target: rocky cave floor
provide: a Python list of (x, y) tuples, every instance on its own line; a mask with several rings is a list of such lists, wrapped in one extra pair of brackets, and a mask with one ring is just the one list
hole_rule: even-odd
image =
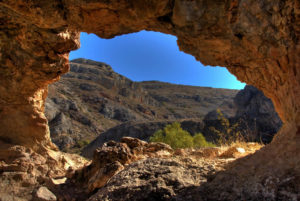
[(95, 151), (93, 160), (89, 161), (79, 156), (46, 149), (35, 152), (30, 149), (20, 146), (12, 146), (2, 143), (0, 154), (0, 200), (5, 201), (18, 200), (16, 201), (35, 200), (108, 200), (110, 201), (125, 200), (205, 200), (206, 195), (195, 197), (195, 192), (201, 185), (210, 181), (220, 172), (230, 167), (233, 161), (239, 158), (253, 153), (262, 146), (255, 144), (244, 144), (242, 149), (237, 145), (229, 147), (218, 148), (184, 149), (173, 150), (168, 145), (161, 143), (148, 143), (134, 138), (124, 137), (120, 143), (112, 141), (106, 143)]

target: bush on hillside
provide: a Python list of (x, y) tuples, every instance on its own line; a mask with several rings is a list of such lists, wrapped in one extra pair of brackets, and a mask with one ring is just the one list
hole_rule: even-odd
[(209, 142), (208, 143), (202, 133), (198, 133), (194, 135), (193, 138), (193, 147), (195, 148), (210, 147), (214, 147), (215, 145), (213, 143)]
[(150, 141), (153, 142), (162, 142), (170, 145), (173, 149), (182, 148), (189, 148), (194, 147), (198, 148), (203, 147), (207, 147), (214, 146), (213, 144), (206, 141), (205, 137), (201, 134), (197, 134), (193, 137), (190, 133), (182, 129), (180, 123), (176, 122), (173, 123), (165, 126), (162, 130), (158, 130), (158, 131), (154, 133), (154, 135), (150, 137)]
[(237, 142), (241, 142), (246, 141), (241, 133), (240, 122), (238, 122), (231, 124), (229, 120), (230, 119), (227, 119), (221, 111), (220, 109), (217, 109), (218, 117), (218, 121), (220, 122), (221, 128), (217, 129), (215, 127), (211, 127), (209, 128), (211, 132), (215, 134), (216, 137), (217, 135), (216, 144), (221, 145), (230, 145), (233, 143)]

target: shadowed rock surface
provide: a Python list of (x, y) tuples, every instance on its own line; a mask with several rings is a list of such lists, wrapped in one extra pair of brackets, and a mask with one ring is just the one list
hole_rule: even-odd
[[(256, 141), (266, 143), (270, 143), (277, 132), (278, 132), (282, 125), (282, 122), (279, 117), (275, 110), (272, 102), (269, 98), (265, 97), (263, 93), (254, 87), (250, 85), (246, 85), (244, 89), (238, 92), (237, 94), (231, 102), (226, 101), (218, 108), (230, 122), (232, 125), (237, 123), (239, 125), (239, 129), (244, 137), (246, 141)], [(214, 133), (209, 129), (212, 127), (222, 130), (223, 126), (221, 122), (218, 118), (219, 114), (218, 114), (217, 110), (213, 110), (206, 115), (203, 121), (205, 126), (203, 129), (203, 132), (208, 139), (213, 140), (214, 138)]]

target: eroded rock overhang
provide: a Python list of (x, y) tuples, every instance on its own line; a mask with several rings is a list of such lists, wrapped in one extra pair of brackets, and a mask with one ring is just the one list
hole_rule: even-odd
[(278, 137), (280, 143), (293, 141), (298, 143), (300, 134), (300, 84), (299, 1), (291, 0), (284, 1), (276, 0), (247, 1), (237, 0), (193, 0), (166, 0), (158, 1), (154, 0), (144, 1), (140, 0), (102, 1), (85, 0), (19, 1), (4, 0), (0, 2), (1, 37), (0, 102), (0, 138), (6, 142), (23, 145), (38, 149), (39, 146), (51, 146), (47, 121), (44, 115), (44, 101), (47, 95), (47, 86), (69, 70), (68, 57), (70, 51), (79, 48), (79, 35), (81, 31), (92, 33), (104, 38), (109, 38), (119, 35), (145, 30), (157, 31), (178, 36), (179, 49), (191, 55), (206, 65), (226, 66), (239, 80), (255, 86), (263, 91), (266, 95), (272, 99), (278, 113), (285, 123)]

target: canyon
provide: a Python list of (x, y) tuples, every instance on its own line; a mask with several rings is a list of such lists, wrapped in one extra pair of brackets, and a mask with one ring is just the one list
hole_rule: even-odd
[[(193, 134), (201, 132), (214, 143), (215, 140), (209, 130), (210, 126), (222, 128), (219, 124), (217, 108), (233, 123), (239, 123), (239, 129), (249, 132), (244, 134), (245, 138), (250, 138), (249, 133), (253, 133), (251, 141), (269, 143), (282, 124), (271, 101), (261, 92), (254, 87), (248, 86), (242, 91), (170, 84), (156, 81), (135, 82), (113, 71), (112, 67), (107, 64), (86, 59), (75, 59), (70, 62), (70, 72), (62, 76), (59, 81), (49, 85), (48, 94), (45, 105), (45, 112), (49, 125), (51, 139), (60, 149), (69, 152), (78, 152), (91, 141), (100, 136), (96, 146), (100, 146), (105, 142), (111, 140), (119, 140), (126, 135), (148, 141), (150, 136), (156, 131), (173, 122), (179, 121), (184, 129)], [(90, 151), (89, 158), (91, 158), (94, 152)]]
[(219, 119), (218, 109), (230, 122), (231, 126), (237, 124), (236, 133), (239, 129), (245, 141), (270, 143), (282, 124), (270, 99), (266, 98), (262, 92), (252, 86), (247, 86), (242, 91), (228, 89), (179, 85), (155, 81), (135, 82), (113, 71), (112, 67), (104, 63), (81, 58), (70, 61), (70, 72), (62, 76), (59, 81), (48, 86), (48, 97), (45, 104), (45, 113), (49, 124), (51, 140), (63, 151), (79, 153), (83, 147), (93, 140), (82, 152), (85, 157), (92, 158), (93, 150), (111, 140), (119, 141), (124, 135), (148, 141), (150, 136), (163, 127), (176, 121), (180, 122), (183, 129), (192, 134), (201, 133), (212, 142), (216, 143), (218, 135), (211, 131), (211, 127), (220, 130), (224, 130)]
[[(298, 100), (300, 96), (300, 46), (299, 42), (300, 24), (300, 3), (296, 0), (262, 0), (254, 1), (232, 0), (194, 0), (130, 1), (126, 0), (114, 1), (74, 0), (61, 1), (57, 0), (49, 1), (18, 1), (2, 0), (0, 4), (1, 47), (0, 52), (0, 108), (1, 174), (6, 176), (17, 172), (18, 161), (24, 164), (31, 158), (37, 162), (42, 161), (45, 167), (54, 167), (66, 171), (62, 164), (72, 164), (71, 159), (63, 155), (51, 141), (48, 123), (44, 113), (44, 109), (48, 85), (58, 80), (61, 75), (69, 71), (69, 51), (79, 48), (79, 32), (94, 33), (103, 38), (111, 38), (115, 36), (145, 30), (156, 31), (177, 36), (179, 49), (191, 55), (206, 65), (224, 66), (241, 81), (256, 87), (272, 100), (276, 110), (284, 124), (271, 143), (253, 154), (239, 159), (232, 163), (229, 168), (217, 174), (199, 187), (185, 189), (184, 194), (192, 196), (190, 200), (299, 200), (300, 150), (300, 104)], [(24, 166), (23, 171), (35, 170), (36, 167)], [(40, 167), (37, 172), (42, 172), (46, 168)], [(19, 174), (15, 179), (26, 177)], [(6, 188), (13, 184), (8, 182)], [(32, 153), (35, 157), (29, 157)]]
[[(217, 89), (206, 87), (200, 87), (177, 85), (155, 81), (143, 82), (135, 82), (113, 71), (112, 67), (107, 64), (86, 59), (75, 59), (70, 62), (71, 71), (62, 76), (60, 81), (49, 85), (48, 92), (48, 97), (45, 104), (45, 112), (49, 125), (51, 138), (61, 150), (84, 141), (90, 141), (103, 132), (122, 123), (131, 122), (141, 122), (154, 121), (171, 122), (176, 120), (189, 119), (195, 119), (199, 122), (209, 112), (215, 109), (225, 101), (231, 102), (238, 91), (239, 90)], [(151, 129), (145, 124), (144, 131)], [(226, 110), (229, 115), (235, 111)], [(152, 132), (157, 131), (152, 128)], [(157, 130), (161, 128), (156, 126)]]

